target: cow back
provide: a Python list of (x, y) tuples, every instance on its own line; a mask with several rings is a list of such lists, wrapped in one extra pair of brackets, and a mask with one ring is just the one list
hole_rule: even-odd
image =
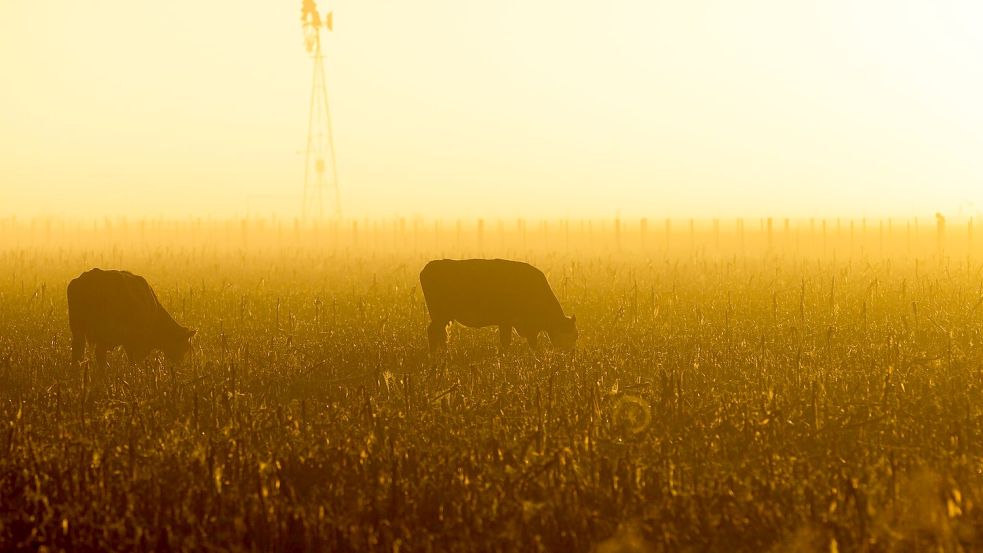
[(69, 284), (68, 291), (69, 315), (73, 326), (78, 325), (88, 334), (107, 343), (123, 343), (129, 338), (148, 335), (154, 331), (160, 316), (161, 308), (155, 293), (144, 278), (125, 271), (93, 269), (79, 276)]

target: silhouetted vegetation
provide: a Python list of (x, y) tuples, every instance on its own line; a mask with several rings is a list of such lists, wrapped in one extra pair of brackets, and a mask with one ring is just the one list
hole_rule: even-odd
[[(462, 551), (478, 550), (645, 551), (875, 551), (976, 550), (983, 546), (983, 262), (963, 243), (950, 253), (932, 225), (913, 233), (909, 223), (834, 226), (805, 221), (807, 232), (769, 223), (748, 231), (663, 222), (586, 224), (510, 225), (499, 235), (494, 222), (457, 229), (453, 223), (395, 223), (378, 229), (308, 230), (286, 224), (189, 224), (169, 232), (165, 223), (115, 223), (77, 232), (8, 221), (0, 256), (0, 545), (1, 550), (299, 550)], [(577, 316), (580, 338), (576, 352), (514, 345), (499, 355), (495, 331), (452, 327), (449, 350), (436, 358), (427, 354), (427, 315), (417, 278), (426, 258), (477, 255), (524, 258), (546, 271), (565, 310)], [(161, 302), (177, 319), (199, 329), (196, 349), (180, 367), (156, 357), (132, 367), (120, 351), (110, 354), (110, 369), (72, 365), (64, 285), (92, 266), (128, 269), (151, 278)], [(949, 221), (946, 240), (971, 240), (969, 229)]]

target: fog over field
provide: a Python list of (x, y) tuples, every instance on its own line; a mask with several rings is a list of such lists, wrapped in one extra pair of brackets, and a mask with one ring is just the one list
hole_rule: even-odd
[(983, 552), (983, 43), (983, 3), (972, 0), (689, 0), (498, 0), (96, 1), (0, 1), (0, 552), (150, 551), (361, 552)]
[[(935, 220), (717, 221), (410, 221), (394, 219), (308, 227), (289, 221), (4, 221), (0, 253), (0, 498), (0, 546), (61, 549), (410, 550), (741, 551), (974, 550), (983, 540), (980, 433), (983, 428), (983, 266), (969, 221), (940, 228)], [(427, 311), (419, 288), (418, 271), (429, 258), (475, 256), (524, 259), (543, 269), (565, 312), (576, 315), (581, 337), (574, 352), (516, 342), (500, 352), (496, 331), (452, 325), (447, 352), (427, 353)], [(158, 354), (133, 365), (121, 350), (110, 354), (108, 367), (71, 364), (65, 293), (66, 282), (91, 267), (125, 267), (146, 277), (174, 319), (199, 331), (187, 360), (173, 364)]]

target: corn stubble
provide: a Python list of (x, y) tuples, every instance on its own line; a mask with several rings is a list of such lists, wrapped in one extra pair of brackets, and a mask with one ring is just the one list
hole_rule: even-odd
[[(0, 550), (175, 550), (584, 551), (971, 551), (983, 548), (983, 268), (968, 244), (950, 254), (933, 235), (850, 233), (784, 231), (699, 230), (690, 225), (575, 223), (456, 226), (398, 222), (315, 229), (269, 223), (165, 225), (122, 223), (77, 232), (9, 222), (0, 262)], [(520, 346), (498, 353), (496, 330), (452, 327), (449, 352), (435, 358), (426, 353), (426, 313), (416, 274), (428, 258), (473, 255), (525, 258), (545, 270), (566, 312), (577, 314), (582, 339), (575, 353)], [(134, 367), (117, 351), (107, 367), (71, 366), (64, 287), (68, 280), (90, 266), (124, 267), (147, 277), (175, 319), (199, 329), (196, 351), (177, 367), (158, 357)]]

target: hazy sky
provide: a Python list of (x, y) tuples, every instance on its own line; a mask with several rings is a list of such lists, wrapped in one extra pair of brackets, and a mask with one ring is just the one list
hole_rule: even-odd
[[(780, 216), (866, 215), (977, 212), (983, 207), (983, 5), (977, 1), (826, 0), (664, 1), (454, 0), (338, 0), (318, 7), (334, 11), (335, 31), (326, 37), (328, 75), (345, 215), (471, 215)], [(1, 0), (0, 13), (0, 215), (168, 215), (297, 214), (300, 207), (311, 65), (303, 46), (298, 2), (88, 0), (76, 1)]]

